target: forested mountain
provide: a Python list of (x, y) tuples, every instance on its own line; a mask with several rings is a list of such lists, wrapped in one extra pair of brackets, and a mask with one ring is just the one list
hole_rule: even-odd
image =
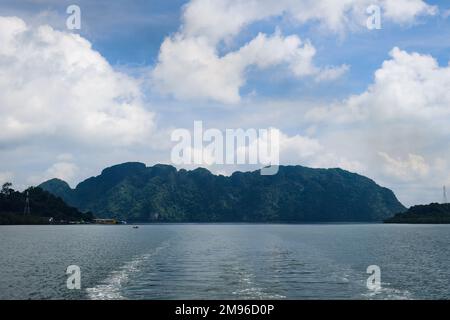
[(189, 171), (183, 169), (179, 170), (169, 165), (158, 165), (147, 167), (141, 163), (125, 163), (104, 169), (99, 176), (90, 178), (82, 182), (73, 190), (63, 181), (55, 179), (42, 183), (40, 187), (62, 198), (68, 203), (83, 211), (92, 211), (96, 216), (123, 219), (131, 221), (192, 222), (312, 222), (345, 221), (349, 222), (370, 221), (381, 221), (405, 210), (404, 206), (398, 201), (392, 191), (379, 186), (368, 178), (339, 169), (313, 169), (300, 166), (280, 166), (278, 174), (271, 176), (262, 176), (259, 171), (249, 172), (236, 172), (230, 176), (215, 175), (203, 168)]

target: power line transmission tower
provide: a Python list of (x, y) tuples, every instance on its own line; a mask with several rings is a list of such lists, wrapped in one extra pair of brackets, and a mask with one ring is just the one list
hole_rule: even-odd
[(446, 204), (448, 203), (447, 193), (446, 188), (446, 186), (444, 186), (443, 189), (443, 203)]
[(24, 211), (24, 215), (30, 215), (31, 211), (30, 209), (29, 198), (29, 191), (26, 191), (26, 199)]

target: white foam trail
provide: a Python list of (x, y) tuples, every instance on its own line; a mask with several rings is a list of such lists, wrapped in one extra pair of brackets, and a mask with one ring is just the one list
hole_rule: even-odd
[(90, 300), (121, 300), (126, 299), (122, 294), (122, 290), (123, 286), (127, 283), (131, 275), (139, 271), (139, 267), (144, 263), (149, 260), (160, 252), (160, 251), (168, 246), (168, 243), (166, 243), (161, 246), (157, 248), (152, 252), (134, 258), (130, 261), (121, 266), (119, 270), (112, 271), (109, 276), (98, 285), (94, 287), (85, 289)]
[(374, 290), (367, 293), (363, 294), (363, 297), (370, 300), (375, 299), (380, 300), (378, 299), (385, 300), (411, 300), (412, 298), (410, 292), (406, 290), (401, 290), (393, 288), (382, 288), (378, 290)]
[(263, 287), (257, 286), (254, 282), (254, 275), (248, 272), (242, 271), (244, 272), (237, 272), (239, 276), (239, 281), (241, 288), (231, 293), (241, 299), (241, 298), (266, 300), (277, 299), (284, 299), (287, 297), (282, 295), (276, 294), (271, 294), (266, 292)]
[(413, 299), (411, 293), (407, 290), (402, 290), (390, 287), (387, 287), (391, 284), (389, 283), (382, 283), (382, 287), (380, 289), (376, 290), (371, 290), (361, 295), (366, 298), (370, 300), (374, 299), (383, 300), (409, 300)]

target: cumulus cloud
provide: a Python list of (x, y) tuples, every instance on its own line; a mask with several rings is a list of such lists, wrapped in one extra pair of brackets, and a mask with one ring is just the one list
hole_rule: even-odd
[(430, 166), (426, 162), (423, 156), (412, 154), (408, 154), (407, 159), (397, 159), (393, 158), (389, 155), (383, 152), (379, 152), (379, 155), (383, 158), (384, 162), (383, 167), (387, 174), (392, 175), (396, 177), (405, 181), (412, 181), (418, 178), (422, 178), (427, 176), (430, 170)]
[(437, 120), (450, 115), (450, 93), (448, 89), (450, 84), (450, 66), (440, 67), (437, 61), (432, 56), (406, 52), (396, 47), (390, 53), (391, 59), (384, 61), (382, 67), (375, 72), (374, 82), (364, 93), (352, 96), (342, 103), (336, 103), (329, 107), (316, 108), (309, 111), (306, 116), (310, 121), (319, 121), (323, 120), (344, 123), (360, 122), (369, 119), (373, 121), (394, 121), (398, 124), (404, 120), (408, 122), (415, 119), (419, 121), (428, 120)]
[(78, 166), (75, 163), (67, 161), (61, 161), (55, 163), (43, 172), (40, 174), (36, 174), (32, 175), (27, 179), (29, 183), (33, 185), (37, 185), (45, 181), (53, 178), (57, 178), (65, 181), (72, 185), (76, 183), (76, 178), (78, 178), (79, 170)]
[[(314, 66), (312, 60), (317, 51), (308, 41), (304, 42), (296, 35), (285, 37), (278, 33), (270, 36), (260, 33), (257, 37), (236, 51), (221, 57), (214, 46), (211, 46), (207, 39), (201, 37), (195, 38), (187, 38), (180, 34), (173, 37), (166, 38), (162, 45), (158, 63), (153, 72), (153, 79), (156, 86), (164, 93), (170, 93), (181, 99), (189, 99), (204, 98), (227, 103), (236, 103), (240, 101), (240, 88), (246, 83), (246, 71), (249, 66), (254, 66), (263, 69), (285, 63), (297, 77), (320, 74), (320, 69)], [(343, 72), (338, 72), (333, 75), (333, 71), (325, 70), (327, 74), (321, 79), (334, 78)]]
[[(19, 188), (26, 188), (30, 184), (38, 184), (49, 178), (58, 177), (73, 183), (87, 177), (107, 165), (130, 160), (151, 161), (145, 157), (156, 142), (153, 138), (155, 129), (154, 113), (148, 110), (139, 81), (113, 68), (100, 53), (93, 49), (90, 42), (79, 35), (56, 30), (46, 25), (32, 27), (18, 17), (0, 17), (0, 127), (2, 131), (0, 138), (0, 160), (2, 164), (2, 179), (13, 178), (9, 171), (15, 172), (14, 178)], [(130, 152), (132, 148), (141, 149), (138, 154)]]
[(240, 90), (246, 83), (246, 71), (252, 66), (262, 69), (283, 64), (297, 77), (314, 76), (316, 82), (333, 80), (343, 75), (349, 69), (347, 65), (321, 68), (315, 66), (312, 61), (317, 51), (309, 41), (303, 41), (296, 35), (284, 36), (279, 32), (271, 36), (261, 33), (240, 48), (224, 55), (219, 54), (219, 44), (233, 38), (245, 27), (257, 21), (277, 16), (288, 15), (299, 23), (316, 21), (333, 32), (340, 32), (356, 22), (358, 26), (364, 25), (367, 18), (366, 10), (369, 5), (377, 4), (384, 9), (386, 18), (397, 23), (411, 22), (419, 15), (434, 14), (436, 9), (421, 0), (401, 0), (401, 7), (392, 0), (350, 0), (340, 1), (318, 0), (282, 0), (278, 1), (266, 0), (219, 0), (215, 1), (205, 0), (192, 0), (185, 6), (182, 25), (176, 34), (166, 38), (161, 46), (158, 62), (152, 73), (153, 83), (160, 92), (171, 95), (179, 99), (203, 99), (235, 104), (240, 101)]
[(436, 201), (439, 197), (439, 186), (450, 183), (450, 164), (446, 159), (450, 159), (450, 128), (447, 123), (450, 116), (450, 65), (440, 66), (436, 59), (429, 55), (405, 51), (395, 47), (390, 53), (390, 56), (375, 73), (373, 82), (364, 92), (327, 107), (320, 107), (309, 110), (305, 116), (306, 120), (322, 128), (327, 125), (329, 133), (322, 135), (322, 139), (327, 140), (327, 146), (340, 145), (347, 145), (346, 154), (353, 154), (355, 158), (368, 165), (367, 174), (390, 186), (402, 186), (401, 195), (408, 203), (417, 203), (418, 199), (428, 199), (423, 201)]
[(100, 145), (102, 143), (108, 146), (121, 145), (140, 142), (148, 138), (153, 126), (153, 114), (144, 108), (139, 83), (126, 75), (115, 71), (101, 55), (93, 49), (88, 41), (78, 35), (57, 31), (48, 26), (29, 29), (24, 21), (15, 17), (0, 17), (0, 95), (0, 112), (4, 115), (0, 119), (1, 132), (0, 145), (17, 145), (36, 136), (41, 139), (56, 139), (60, 142)]
[(315, 168), (334, 168), (339, 167), (354, 172), (363, 172), (366, 167), (359, 162), (337, 154), (329, 150), (317, 139), (306, 135), (296, 134), (290, 135), (277, 128), (270, 127), (264, 130), (246, 129), (231, 129), (224, 131), (217, 129), (205, 132), (203, 136), (196, 136), (203, 144), (192, 145), (193, 141), (187, 139), (187, 134), (182, 145), (177, 144), (176, 148), (172, 149), (173, 155), (172, 162), (181, 168), (192, 169), (199, 167), (205, 167), (216, 173), (229, 175), (236, 171), (245, 171), (259, 169), (270, 164), (275, 165), (302, 165)]
[(244, 27), (257, 21), (277, 16), (288, 15), (300, 23), (317, 22), (333, 32), (339, 32), (354, 25), (365, 26), (367, 17), (366, 10), (370, 5), (379, 5), (386, 19), (395, 23), (411, 23), (420, 15), (435, 15), (438, 7), (427, 4), (424, 0), (343, 0), (339, 1), (329, 0), (220, 0), (213, 1), (209, 0), (191, 0), (185, 8), (183, 31), (188, 37), (204, 36), (214, 41), (218, 41), (236, 34)]
[(407, 23), (411, 23), (417, 16), (422, 15), (433, 15), (437, 14), (438, 10), (437, 6), (433, 6), (429, 5), (424, 1), (420, 0), (385, 0), (380, 3), (385, 13), (385, 17), (395, 22), (403, 24)]
[(323, 68), (320, 72), (318, 72), (315, 78), (317, 82), (334, 80), (339, 78), (349, 71), (350, 67), (349, 65), (341, 65), (343, 66), (333, 67), (327, 67)]
[(281, 133), (280, 136), (280, 163), (296, 165), (300, 164), (315, 168), (341, 168), (353, 172), (361, 173), (366, 171), (366, 167), (360, 162), (355, 160), (351, 160), (332, 151), (325, 147), (318, 139), (300, 135), (295, 135), (291, 136)]

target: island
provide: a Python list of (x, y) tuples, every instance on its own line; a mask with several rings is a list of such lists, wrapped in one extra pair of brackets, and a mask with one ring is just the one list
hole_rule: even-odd
[(386, 223), (393, 223), (416, 224), (450, 224), (450, 204), (432, 203), (428, 205), (422, 205), (414, 206), (405, 212), (396, 214), (394, 217), (389, 218), (384, 221)]
[(83, 212), (92, 211), (97, 218), (123, 220), (133, 223), (143, 222), (150, 223), (186, 222), (191, 223), (299, 223), (322, 222), (380, 222), (406, 210), (392, 191), (377, 184), (369, 178), (337, 168), (328, 169), (312, 168), (300, 166), (280, 166), (277, 175), (262, 175), (260, 171), (235, 172), (229, 176), (217, 175), (204, 168), (192, 170), (178, 169), (170, 165), (158, 164), (148, 167), (144, 163), (130, 162), (106, 168), (97, 176), (89, 178), (81, 182), (73, 189), (64, 181), (57, 179), (51, 179), (38, 186), (43, 189), (62, 199), (68, 204)]

